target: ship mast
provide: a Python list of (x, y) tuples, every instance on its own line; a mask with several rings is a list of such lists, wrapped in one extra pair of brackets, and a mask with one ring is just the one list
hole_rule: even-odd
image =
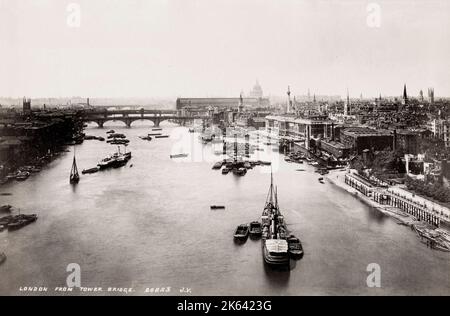
[(277, 187), (275, 187), (275, 207), (278, 211), (278, 202), (277, 191)]
[(271, 170), (271, 182), (269, 190), (268, 195), (266, 202), (266, 204), (269, 203), (274, 204), (274, 190), (273, 181), (273, 177), (272, 168)]
[(76, 161), (75, 150), (75, 146), (74, 148), (74, 152), (73, 161), (71, 173), (72, 175), (76, 175), (74, 174), (78, 175), (78, 173)]
[(238, 152), (237, 136), (236, 132), (234, 135), (234, 161), (237, 162)]

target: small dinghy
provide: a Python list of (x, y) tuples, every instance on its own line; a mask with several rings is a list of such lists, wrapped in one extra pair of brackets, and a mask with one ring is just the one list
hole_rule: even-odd
[(90, 174), (98, 172), (100, 168), (98, 166), (96, 167), (82, 170), (82, 174)]
[(182, 154), (178, 154), (170, 155), (170, 157), (171, 159), (176, 158), (183, 158), (188, 157), (188, 154), (180, 153)]
[(244, 176), (247, 172), (247, 169), (243, 168), (236, 168), (238, 169), (233, 169), (233, 173), (236, 175), (240, 176)]
[(250, 236), (253, 237), (260, 237), (262, 234), (262, 226), (260, 222), (256, 221), (250, 223), (249, 232)]
[(299, 259), (302, 258), (303, 254), (304, 254), (301, 242), (300, 241), (298, 238), (292, 235), (290, 236), (289, 236), (287, 240), (288, 244), (288, 250), (291, 257), (291, 258), (295, 259)]
[(234, 236), (235, 239), (240, 240), (244, 240), (248, 237), (249, 231), (249, 226), (246, 224), (240, 224), (236, 229)]
[(2, 205), (4, 206), (0, 206), (0, 213), (10, 213), (12, 208), (12, 206), (10, 205)]
[(225, 209), (225, 206), (219, 205), (212, 205), (209, 207), (213, 210), (220, 209)]

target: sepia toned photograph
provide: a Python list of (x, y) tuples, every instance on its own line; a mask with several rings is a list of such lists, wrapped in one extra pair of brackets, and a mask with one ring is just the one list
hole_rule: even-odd
[[(270, 297), (292, 296), (450, 296), (450, 2), (445, 0), (19, 0), (0, 0), (0, 296), (136, 296), (176, 298), (173, 311), (268, 311), (277, 309)], [(236, 297), (214, 304), (198, 297)], [(241, 296), (265, 299), (246, 300)]]

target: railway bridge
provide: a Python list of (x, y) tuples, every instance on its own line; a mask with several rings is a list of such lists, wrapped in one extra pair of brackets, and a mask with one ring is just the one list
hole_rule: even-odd
[(121, 121), (125, 123), (127, 127), (131, 127), (132, 123), (139, 120), (147, 120), (152, 121), (155, 127), (159, 126), (161, 122), (168, 120), (183, 124), (188, 121), (192, 121), (196, 119), (209, 120), (210, 116), (206, 114), (204, 115), (182, 115), (181, 111), (173, 110), (157, 110), (135, 109), (115, 109), (97, 108), (93, 109), (87, 109), (83, 111), (82, 117), (84, 122), (95, 122), (101, 129), (106, 121)]

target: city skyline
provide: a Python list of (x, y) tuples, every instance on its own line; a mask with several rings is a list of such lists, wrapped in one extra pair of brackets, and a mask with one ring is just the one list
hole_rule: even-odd
[(69, 3), (51, 0), (39, 1), (5, 1), (1, 3), (0, 57), (6, 69), (0, 80), (0, 95), (4, 97), (68, 97), (72, 96), (101, 97), (159, 97), (157, 98), (235, 96), (243, 89), (246, 93), (258, 78), (266, 96), (285, 96), (288, 84), (295, 95), (305, 95), (308, 89), (318, 95), (340, 95), (345, 98), (347, 87), (352, 97), (400, 96), (405, 82), (410, 95), (415, 96), (431, 87), (435, 87), (436, 97), (450, 96), (450, 86), (445, 73), (450, 67), (450, 46), (447, 40), (450, 23), (450, 4), (444, 1), (416, 1), (412, 4), (406, 1), (377, 1), (380, 12), (379, 27), (372, 27), (367, 19), (374, 13), (369, 1), (286, 1), (283, 6), (275, 1), (132, 1), (125, 3), (106, 1), (78, 1), (80, 12), (80, 27), (71, 27), (67, 21), (77, 8), (68, 7)]
[[(322, 101), (331, 99), (344, 101), (349, 98), (351, 100), (368, 100), (381, 98), (391, 100), (397, 99), (401, 100), (407, 90), (408, 98), (426, 101), (430, 98), (429, 92), (431, 90), (433, 94), (433, 98), (435, 98), (434, 87), (429, 87), (425, 89), (420, 89), (417, 93), (408, 91), (407, 84), (404, 84), (400, 95), (387, 95), (381, 92), (376, 96), (365, 97), (362, 93), (353, 95), (347, 87), (346, 95), (334, 94), (321, 94), (309, 89), (306, 91), (290, 91), (290, 86), (288, 86), (289, 92), (293, 98), (301, 98), (300, 102), (317, 100)], [(2, 102), (6, 105), (12, 105), (10, 101), (15, 101), (20, 107), (22, 99), (32, 99), (42, 101), (48, 100), (54, 102), (61, 100), (71, 100), (77, 102), (82, 102), (88, 99), (95, 100), (124, 100), (142, 102), (146, 102), (151, 101), (156, 102), (174, 100), (181, 97), (171, 97), (145, 96), (139, 97), (131, 96), (127, 97), (119, 96), (115, 97), (101, 96), (76, 96), (71, 96), (21, 96), (0, 96), (0, 106)], [(260, 97), (277, 100), (287, 97), (281, 94), (277, 95), (270, 94), (266, 94), (261, 90), (261, 95), (253, 95), (255, 86), (251, 89), (241, 89), (239, 96), (246, 98), (256, 98)], [(236, 98), (236, 95), (229, 96), (211, 95), (199, 96), (199, 98)], [(440, 99), (445, 100), (449, 98), (448, 96), (439, 96), (435, 99)], [(256, 80), (256, 84), (261, 89), (259, 80)]]

